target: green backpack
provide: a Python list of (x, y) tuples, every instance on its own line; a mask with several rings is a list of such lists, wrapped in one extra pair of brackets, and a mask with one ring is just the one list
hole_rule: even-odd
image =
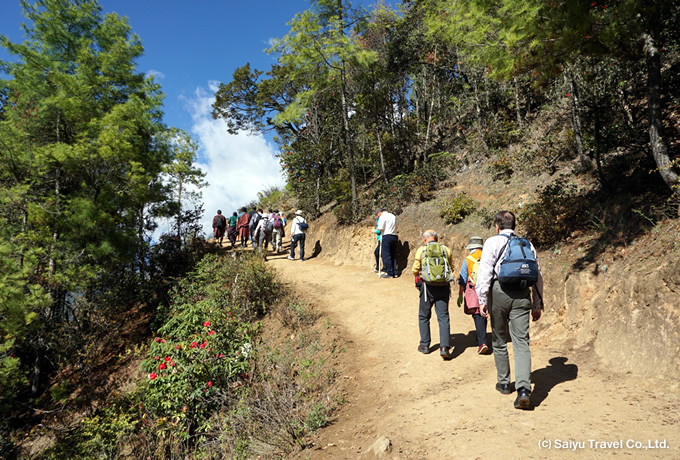
[(448, 285), (454, 278), (453, 272), (448, 262), (448, 255), (443, 247), (438, 243), (434, 242), (430, 242), (423, 251), (422, 256), (422, 263), (421, 276), (424, 282), (433, 285)]

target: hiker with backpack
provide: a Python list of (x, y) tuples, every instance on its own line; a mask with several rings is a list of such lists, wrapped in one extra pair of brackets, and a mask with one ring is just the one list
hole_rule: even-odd
[(237, 212), (233, 212), (232, 216), (228, 217), (227, 237), (231, 244), (231, 249), (234, 249), (238, 235), (237, 226)]
[(437, 233), (433, 230), (426, 230), (423, 234), (424, 246), (419, 247), (416, 252), (412, 272), (415, 278), (415, 286), (420, 290), (419, 301), (419, 322), (420, 342), (417, 350), (424, 354), (429, 354), (431, 338), (430, 329), (430, 322), (432, 307), (434, 305), (439, 327), (439, 342), (440, 356), (445, 360), (453, 359), (450, 350), (450, 331), (449, 302), (451, 291), (450, 282), (454, 280), (452, 253), (445, 245), (439, 243)]
[(250, 235), (249, 230), (249, 216), (246, 212), (246, 208), (244, 207), (240, 209), (237, 220), (237, 228), (238, 234), (240, 238), (240, 247), (245, 248)]
[(263, 254), (265, 260), (267, 260), (267, 256), (268, 246), (271, 241), (273, 229), (273, 225), (270, 219), (268, 214), (263, 214), (259, 220), (254, 235), (254, 241), (257, 241), (257, 247), (260, 254)]
[(258, 249), (258, 240), (256, 237), (255, 232), (262, 217), (263, 213), (262, 209), (260, 208), (250, 215), (249, 227), (249, 231), (251, 236), (252, 247), (254, 251)]
[(294, 213), (296, 217), (292, 220), (291, 231), (291, 238), (290, 253), (287, 258), (290, 260), (295, 260), (295, 250), (298, 244), (300, 245), (300, 261), (304, 261), (304, 252), (306, 232), (308, 228), (308, 224), (304, 218), (302, 210), (298, 210)]
[[(255, 243), (253, 238), (253, 234), (256, 224), (252, 225), (253, 223), (253, 219), (254, 217), (257, 213), (256, 207), (253, 206), (250, 211), (247, 211), (248, 218), (249, 234), (249, 238), (253, 247), (254, 250), (255, 248)], [(245, 207), (244, 210), (246, 209)]]
[(382, 278), (396, 278), (399, 276), (396, 258), (396, 251), (398, 240), (396, 228), (396, 217), (384, 208), (379, 208), (375, 211), (378, 218), (377, 228), (381, 233), (381, 238), (382, 242), (381, 246), (383, 265), (383, 269), (386, 273), (380, 276)]
[(509, 211), (501, 211), (495, 217), (494, 223), (497, 235), (487, 239), (483, 246), (476, 288), (482, 317), (490, 316), (491, 320), (493, 352), (497, 373), (496, 390), (505, 395), (511, 394), (510, 381), (510, 368), (506, 340), (508, 332), (512, 342), (515, 366), (515, 387), (518, 394), (513, 406), (518, 409), (526, 409), (530, 408), (531, 380), (531, 354), (529, 344), (529, 317), (536, 321), (540, 318), (543, 308), (543, 280), (535, 248), (529, 241), (516, 235), (514, 231), (516, 223), (515, 215)]
[(280, 214), (278, 209), (275, 209), (270, 217), (273, 227), (272, 239), (273, 251), (277, 253), (280, 253), (282, 249), (283, 238), (285, 237), (285, 229), (286, 221), (284, 217)]
[(226, 218), (222, 215), (222, 211), (218, 210), (212, 221), (212, 225), (214, 233), (214, 238), (217, 243), (218, 241), (221, 247), (225, 231), (227, 222)]
[(464, 313), (472, 316), (474, 321), (478, 348), (478, 354), (489, 354), (489, 349), (486, 336), (487, 322), (487, 318), (481, 315), (475, 285), (479, 268), (483, 245), (483, 238), (474, 236), (469, 239), (469, 243), (465, 248), (470, 252), (463, 261), (458, 281), (459, 286), (459, 290), (457, 302), (458, 307), (464, 306)]

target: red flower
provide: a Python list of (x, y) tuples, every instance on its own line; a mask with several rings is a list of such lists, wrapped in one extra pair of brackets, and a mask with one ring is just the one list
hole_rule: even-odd
[(161, 343), (166, 343), (166, 340), (165, 339), (161, 339)]
[(181, 350), (181, 344), (180, 346), (179, 344), (174, 347), (179, 350), (180, 348)]
[(207, 387), (210, 388), (214, 385), (213, 384), (212, 381), (208, 381), (206, 384)]
[(172, 360), (171, 357), (167, 356), (164, 358), (165, 363), (166, 362), (168, 362)]
[(242, 373), (241, 376), (243, 379), (247, 380), (249, 377), (247, 373)]
[(202, 349), (206, 347), (206, 345), (207, 344), (203, 343), (199, 345), (199, 348)]
[(173, 361), (169, 362), (168, 365), (172, 366), (170, 367), (175, 367), (176, 365), (177, 364)]
[(215, 333), (214, 329), (213, 331), (209, 331), (209, 335), (214, 335)]
[(149, 378), (150, 380), (154, 380), (157, 376), (158, 375), (154, 372), (153, 372), (149, 374)]
[(570, 93), (568, 93), (567, 92), (566, 97), (570, 97)]
[(161, 338), (160, 337), (156, 337), (155, 340), (157, 343), (161, 341)]
[(199, 345), (195, 342), (191, 342), (190, 347), (191, 348), (195, 348)]
[(210, 327), (211, 325), (210, 321), (207, 321), (203, 323), (203, 326), (206, 327)]
[(165, 363), (162, 363), (159, 365), (159, 369), (162, 370), (166, 369), (167, 367)]
[(154, 356), (153, 358), (154, 360), (158, 360), (161, 359), (157, 356)]

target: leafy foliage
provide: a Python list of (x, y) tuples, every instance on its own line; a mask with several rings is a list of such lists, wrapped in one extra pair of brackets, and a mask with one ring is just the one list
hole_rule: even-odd
[(478, 206), (476, 202), (469, 197), (464, 193), (459, 193), (444, 202), (439, 216), (442, 217), (447, 224), (456, 224), (464, 220), (468, 216), (474, 212)]
[(578, 192), (575, 185), (569, 183), (565, 177), (561, 177), (553, 183), (538, 190), (538, 200), (527, 205), (524, 210), (518, 217), (518, 222), (525, 230), (525, 235), (538, 245), (549, 245), (558, 242), (567, 236), (575, 229), (579, 228), (587, 222), (590, 215), (587, 201)]

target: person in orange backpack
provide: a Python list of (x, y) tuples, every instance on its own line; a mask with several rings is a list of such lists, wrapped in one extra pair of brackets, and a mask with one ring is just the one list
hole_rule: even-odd
[(466, 314), (472, 315), (474, 321), (478, 346), (478, 354), (488, 354), (489, 350), (486, 333), (487, 325), (487, 318), (481, 315), (475, 289), (476, 273), (475, 268), (478, 264), (481, 258), (483, 245), (483, 241), (482, 237), (472, 236), (466, 248), (470, 252), (463, 261), (458, 281), (459, 287), (457, 306), (465, 305), (464, 310)]

